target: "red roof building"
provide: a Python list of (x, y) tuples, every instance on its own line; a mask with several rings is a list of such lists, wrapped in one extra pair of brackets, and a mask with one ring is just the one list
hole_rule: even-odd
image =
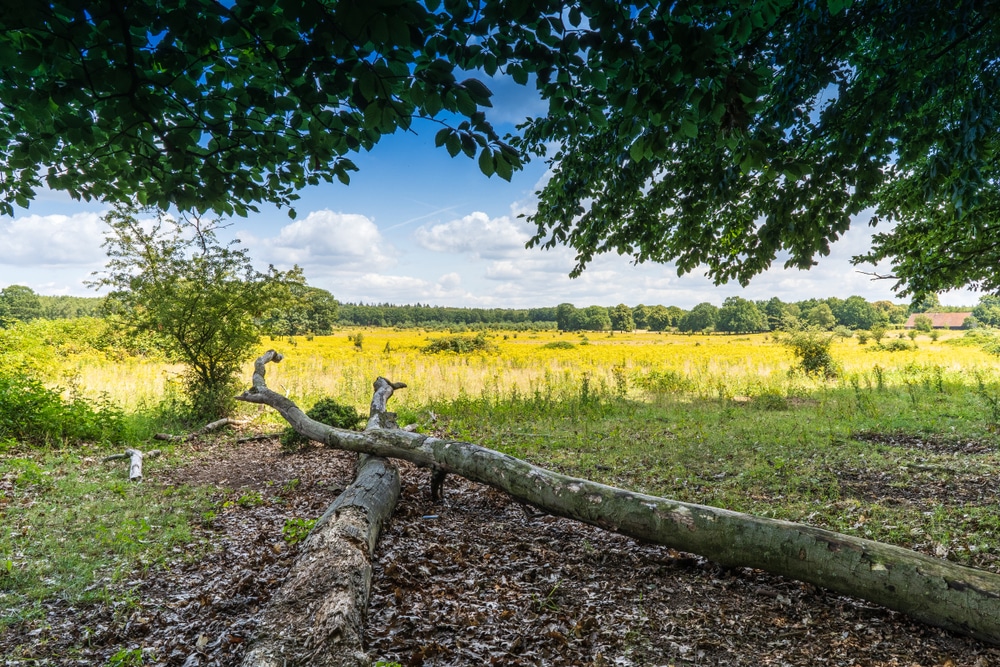
[(971, 316), (972, 312), (952, 312), (940, 313), (929, 312), (925, 313), (917, 313), (910, 315), (903, 327), (909, 329), (915, 328), (915, 321), (917, 317), (924, 316), (931, 318), (932, 328), (939, 329), (959, 329), (963, 327), (965, 319)]

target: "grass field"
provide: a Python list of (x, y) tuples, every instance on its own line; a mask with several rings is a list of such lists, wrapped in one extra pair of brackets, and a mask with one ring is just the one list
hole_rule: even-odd
[[(771, 335), (717, 336), (635, 333), (630, 334), (498, 333), (490, 339), (496, 349), (488, 353), (428, 354), (421, 349), (441, 333), (372, 329), (342, 331), (333, 336), (265, 342), (287, 356), (282, 363), (269, 366), (267, 384), (307, 407), (326, 394), (366, 411), (373, 380), (380, 375), (409, 385), (392, 399), (403, 422), (416, 422), (420, 428), (483, 444), (562, 472), (657, 495), (802, 522), (888, 542), (1000, 572), (1000, 509), (993, 482), (1000, 473), (1000, 360), (956, 333), (916, 339), (916, 349), (890, 352), (852, 338), (835, 340), (831, 351), (842, 372), (832, 380), (796, 373), (793, 355)], [(8, 441), (0, 451), (0, 519), (11, 529), (0, 536), (0, 627), (32, 613), (24, 601), (59, 596), (74, 600), (98, 598), (136, 566), (158, 567), (178, 546), (189, 547), (185, 527), (217, 511), (212, 496), (196, 489), (178, 488), (171, 499), (158, 499), (124, 484), (107, 469), (80, 464), (107, 451), (99, 446), (68, 446), (37, 450)], [(163, 397), (177, 368), (160, 363), (69, 353), (52, 360), (50, 377), (89, 397), (104, 396), (142, 422)], [(274, 414), (244, 407), (270, 431), (280, 423)], [(53, 525), (76, 534), (74, 541), (44, 538)], [(165, 465), (188, 456), (183, 445), (168, 447)], [(155, 423), (132, 430), (140, 440), (155, 431)], [(149, 508), (139, 514), (128, 510), (139, 501)]]

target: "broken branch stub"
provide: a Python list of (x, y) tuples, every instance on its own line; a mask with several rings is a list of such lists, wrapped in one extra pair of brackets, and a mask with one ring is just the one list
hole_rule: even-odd
[(129, 481), (138, 482), (142, 481), (143, 475), (142, 471), (144, 458), (153, 458), (161, 454), (160, 450), (154, 450), (144, 453), (138, 449), (129, 448), (122, 454), (111, 455), (103, 458), (103, 461), (126, 459), (130, 459), (129, 470)]
[(265, 363), (281, 356), (269, 352), (255, 364), (254, 386), (239, 399), (274, 407), (299, 433), (336, 448), (385, 457), (398, 458), (487, 484), (546, 512), (590, 524), (634, 538), (697, 554), (726, 566), (756, 568), (877, 603), (921, 621), (994, 644), (1000, 644), (1000, 575), (955, 564), (899, 547), (799, 524), (642, 494), (560, 474), (475, 444), (402, 431), (370, 430), (360, 433), (333, 428), (311, 420), (290, 400), (268, 389), (264, 381)]

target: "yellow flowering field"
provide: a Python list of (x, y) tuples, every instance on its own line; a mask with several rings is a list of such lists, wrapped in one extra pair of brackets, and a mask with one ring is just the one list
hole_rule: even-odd
[[(268, 385), (308, 404), (324, 394), (362, 406), (369, 400), (371, 383), (380, 375), (409, 384), (396, 398), (404, 405), (420, 405), (434, 399), (455, 397), (463, 392), (471, 395), (545, 392), (556, 396), (578, 394), (584, 382), (592, 388), (642, 398), (656, 388), (705, 396), (755, 396), (765, 392), (793, 395), (830, 385), (825, 381), (790, 372), (796, 363), (791, 351), (772, 334), (738, 335), (691, 335), (644, 332), (623, 333), (499, 332), (486, 334), (495, 349), (485, 353), (427, 353), (421, 350), (433, 340), (451, 335), (440, 331), (373, 329), (344, 329), (330, 336), (265, 339), (260, 351), (273, 347), (285, 355), (285, 360), (268, 368)], [(973, 345), (955, 345), (962, 333), (948, 331), (937, 341), (919, 335), (914, 350), (889, 352), (853, 339), (835, 339), (831, 353), (843, 371), (838, 382), (897, 385), (933, 376), (937, 381), (972, 382), (976, 372), (993, 379), (1000, 369), (1000, 359)], [(180, 372), (180, 367), (132, 360), (97, 363), (83, 359), (66, 370), (88, 395), (103, 392), (129, 406), (161, 397), (168, 380)], [(244, 372), (248, 382), (253, 368), (248, 363)], [(884, 343), (898, 337), (900, 332), (890, 332)], [(472, 339), (474, 333), (454, 334)]]
[[(658, 380), (678, 383), (676, 388), (704, 396), (754, 396), (767, 391), (789, 395), (827, 386), (827, 382), (788, 372), (797, 364), (790, 350), (769, 333), (742, 336), (663, 334), (648, 332), (619, 333), (501, 332), (488, 336), (496, 348), (494, 352), (458, 354), (449, 352), (429, 354), (421, 350), (433, 340), (450, 334), (416, 330), (348, 329), (331, 336), (264, 342), (286, 355), (285, 361), (268, 369), (268, 383), (292, 396), (308, 399), (325, 395), (363, 405), (368, 400), (372, 381), (380, 375), (407, 383), (409, 389), (396, 397), (407, 405), (418, 405), (434, 399), (455, 397), (458, 393), (504, 395), (516, 390), (522, 393), (579, 394), (582, 384), (639, 398)], [(974, 346), (958, 346), (945, 342), (962, 334), (950, 333), (935, 341), (925, 336), (918, 337), (916, 350), (892, 352), (877, 350), (873, 344), (861, 345), (856, 338), (835, 340), (831, 353), (842, 370), (840, 382), (900, 384), (928, 374), (952, 381), (970, 380), (976, 371), (992, 376), (1000, 366), (1000, 359)], [(359, 333), (362, 338), (360, 347), (354, 343)]]

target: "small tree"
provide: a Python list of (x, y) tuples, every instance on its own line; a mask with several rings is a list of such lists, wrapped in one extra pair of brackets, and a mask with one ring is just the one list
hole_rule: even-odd
[(620, 304), (610, 309), (609, 316), (612, 330), (617, 330), (623, 332), (630, 332), (635, 330), (636, 326), (634, 319), (632, 310), (626, 304)]
[(197, 217), (171, 218), (157, 210), (152, 219), (139, 221), (135, 207), (120, 205), (103, 218), (110, 228), (104, 244), (110, 261), (91, 286), (111, 288), (106, 303), (111, 314), (120, 316), (135, 333), (150, 332), (156, 334), (167, 357), (186, 366), (185, 384), (191, 418), (199, 419), (229, 414), (233, 408), (240, 365), (251, 356), (259, 340), (258, 319), (289, 297), (291, 285), (302, 285), (301, 269), (279, 272), (273, 266), (263, 273), (253, 268), (247, 250), (237, 247), (238, 241), (223, 245), (217, 240), (218, 221), (206, 222)]
[(783, 344), (790, 348), (792, 352), (799, 362), (799, 366), (806, 374), (822, 376), (828, 379), (836, 377), (839, 373), (839, 369), (830, 352), (831, 346), (835, 335), (821, 332), (814, 329), (792, 333), (782, 340)]
[(29, 287), (21, 285), (11, 285), (0, 291), (0, 319), (5, 318), (27, 322), (41, 317), (43, 313), (40, 299), (36, 293)]
[(918, 315), (914, 321), (914, 327), (917, 332), (930, 333), (933, 328), (933, 323), (930, 317), (926, 315)]

